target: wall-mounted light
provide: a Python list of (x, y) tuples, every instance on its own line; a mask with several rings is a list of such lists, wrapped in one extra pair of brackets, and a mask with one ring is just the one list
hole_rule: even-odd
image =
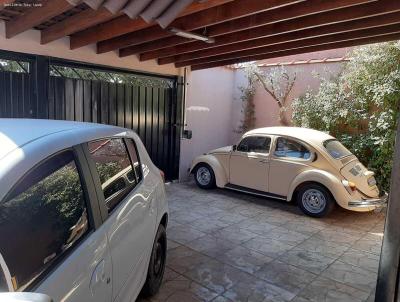
[(172, 28), (168, 28), (168, 31), (175, 34), (175, 35), (189, 39), (193, 39), (201, 41), (208, 43), (214, 43), (215, 41), (215, 39), (210, 37), (205, 36), (190, 32), (182, 30), (177, 28), (171, 27)]

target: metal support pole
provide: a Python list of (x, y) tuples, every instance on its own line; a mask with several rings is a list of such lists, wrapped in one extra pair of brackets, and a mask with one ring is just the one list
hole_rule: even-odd
[(377, 285), (375, 297), (375, 302), (391, 302), (398, 301), (398, 290), (399, 282), (398, 278), (400, 254), (400, 116), (397, 125), (397, 130), (391, 178), (391, 183), (386, 218), (384, 236), (380, 260)]

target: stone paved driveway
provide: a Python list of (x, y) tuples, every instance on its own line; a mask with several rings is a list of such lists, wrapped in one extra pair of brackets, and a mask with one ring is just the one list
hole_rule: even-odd
[(373, 301), (384, 222), (384, 213), (356, 213), (343, 210), (337, 208), (328, 218), (314, 219), (303, 215), (297, 207), (285, 202), (265, 199), (220, 189), (206, 191), (198, 189), (194, 183), (167, 185), (170, 210), (170, 220), (167, 232), (169, 240), (166, 276), (159, 294), (149, 300), (139, 298), (140, 302), (151, 301), (187, 302), (194, 301), (212, 301), (216, 302), (237, 301), (273, 301), (314, 302), (331, 301)]

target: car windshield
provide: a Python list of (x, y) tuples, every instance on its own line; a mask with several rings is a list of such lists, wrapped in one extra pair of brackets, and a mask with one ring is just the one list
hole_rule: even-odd
[(328, 152), (333, 158), (337, 159), (342, 158), (353, 154), (344, 146), (337, 140), (331, 139), (333, 140), (328, 140), (323, 143), (324, 146)]

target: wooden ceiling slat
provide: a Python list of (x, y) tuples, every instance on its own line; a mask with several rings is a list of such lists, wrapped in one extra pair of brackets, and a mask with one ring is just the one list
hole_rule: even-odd
[(34, 27), (58, 15), (59, 15), (74, 7), (65, 0), (48, 0), (39, 8), (32, 7), (26, 12), (22, 15), (17, 18), (10, 21), (6, 22), (6, 38), (11, 38), (18, 34)]
[(202, 64), (215, 61), (219, 61), (244, 57), (258, 55), (303, 47), (339, 42), (382, 35), (393, 33), (400, 33), (400, 23), (390, 25), (354, 31), (335, 34), (318, 37), (308, 38), (298, 41), (285, 42), (277, 44), (245, 50), (241, 50), (231, 53), (190, 60), (176, 63), (175, 66), (179, 67)]
[(335, 42), (321, 45), (311, 46), (288, 50), (283, 50), (278, 52), (259, 55), (250, 56), (241, 58), (224, 60), (220, 61), (205, 63), (192, 66), (191, 69), (193, 71), (216, 67), (235, 64), (247, 62), (287, 56), (318, 51), (357, 46), (361, 45), (391, 41), (400, 39), (400, 33), (393, 33), (395, 34), (379, 35), (381, 36), (363, 38), (340, 42)]
[[(212, 25), (213, 24), (230, 20), (253, 14), (258, 12), (299, 2), (305, 0), (271, 0), (267, 1), (253, 0), (238, 0), (222, 5), (218, 6), (176, 19), (170, 26), (185, 30), (192, 30)], [(99, 42), (97, 46), (97, 52), (102, 53), (133, 45), (174, 35), (158, 26), (153, 26), (153, 27), (133, 32), (107, 40)], [(351, 1), (364, 1), (362, 0), (348, 0)]]
[[(270, 11), (263, 12), (228, 22), (221, 23), (207, 28), (207, 35), (216, 38), (216, 43), (219, 43), (219, 36), (228, 34), (232, 32), (242, 31), (251, 28), (258, 29), (258, 27), (268, 24), (272, 24), (284, 20), (288, 20), (305, 16), (312, 15), (328, 11), (356, 5), (369, 3), (372, 1), (366, 0), (337, 0), (333, 1), (315, 0), (310, 0), (304, 3), (300, 3)], [(164, 48), (173, 45), (174, 41), (170, 41), (171, 38), (163, 39), (164, 43), (158, 43), (157, 46), (151, 46), (149, 42), (144, 48), (142, 44), (121, 49), (120, 52), (120, 56), (125, 56), (138, 53), (142, 53), (158, 47)], [(185, 44), (181, 45), (180, 49), (185, 49), (187, 45), (190, 47), (194, 42), (202, 48), (213, 47), (213, 45), (202, 42), (200, 44), (186, 39)], [(141, 56), (143, 60), (148, 59), (154, 59), (153, 55), (163, 53), (163, 49), (160, 49), (151, 55)], [(169, 52), (166, 56), (173, 54)], [(253, 29), (247, 31), (251, 33)]]
[(299, 41), (305, 39), (338, 33), (350, 32), (352, 31), (383, 26), (400, 23), (400, 12), (399, 12), (362, 19), (339, 23), (330, 24), (325, 26), (309, 28), (297, 31), (251, 40), (241, 42), (203, 50), (157, 59), (160, 65), (191, 60), (195, 59), (223, 54), (243, 50), (266, 46), (281, 43), (292, 41)]
[(380, 2), (376, 3), (366, 4), (355, 7), (355, 9), (349, 8), (344, 8), (323, 13), (316, 15), (302, 17), (295, 19), (257, 27), (249, 30), (240, 31), (233, 34), (218, 36), (215, 43), (211, 44), (207, 44), (199, 41), (187, 43), (183, 45), (179, 45), (141, 54), (140, 59), (144, 60), (186, 53), (233, 43), (243, 41), (279, 34), (286, 33), (312, 27), (320, 26), (327, 24), (342, 22), (365, 18), (365, 17), (381, 15), (400, 10), (400, 1), (386, 1), (386, 5)]
[(103, 7), (97, 10), (94, 10), (90, 8), (68, 18), (45, 29), (41, 31), (41, 44), (46, 44), (53, 41), (79, 31), (96, 25), (110, 20), (117, 17), (105, 8)]
[[(87, 45), (112, 38), (118, 36), (134, 31), (140, 30), (155, 25), (147, 23), (142, 18), (131, 19), (126, 15), (121, 16), (111, 20), (83, 30), (83, 28), (78, 32), (71, 35), (70, 44), (70, 49), (75, 49)], [(209, 0), (201, 3), (195, 3), (186, 8), (179, 16), (184, 16), (230, 2), (233, 0)]]

